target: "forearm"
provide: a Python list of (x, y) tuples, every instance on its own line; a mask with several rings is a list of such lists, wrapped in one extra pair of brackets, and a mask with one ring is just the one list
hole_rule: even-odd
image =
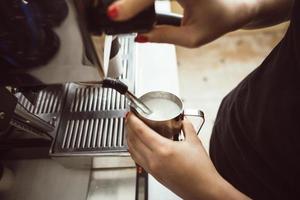
[(200, 188), (198, 188), (198, 192), (197, 194), (197, 189), (194, 190), (195, 194), (192, 196), (187, 195), (185, 199), (187, 200), (191, 199), (198, 199), (219, 200), (249, 200), (250, 198), (238, 190), (234, 187), (232, 185), (219, 175), (215, 176), (216, 175), (208, 177), (212, 177), (205, 181), (205, 186), (203, 186), (204, 182), (201, 186), (198, 182), (198, 184)]
[(295, 0), (252, 0), (249, 4), (252, 15), (252, 16), (249, 22), (242, 28), (246, 29), (252, 29), (265, 27), (270, 26), (289, 20), (291, 13), (294, 1)]
[(217, 182), (218, 188), (215, 193), (214, 199), (219, 200), (224, 200), (228, 199), (233, 200), (249, 200), (250, 198), (244, 194), (242, 193), (231, 185), (231, 184), (221, 177)]

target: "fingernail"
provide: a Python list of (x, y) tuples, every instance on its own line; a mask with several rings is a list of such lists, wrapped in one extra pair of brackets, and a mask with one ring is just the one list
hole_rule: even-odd
[(107, 13), (108, 16), (112, 19), (116, 19), (118, 16), (118, 9), (116, 5), (113, 5), (109, 7)]
[(135, 38), (135, 42), (141, 43), (145, 43), (148, 42), (148, 38), (145, 36), (141, 35), (137, 35)]
[(138, 173), (141, 174), (143, 173), (143, 168), (139, 166), (138, 167)]
[(125, 118), (127, 118), (130, 112), (128, 112), (125, 114)]
[(127, 112), (125, 115), (125, 123), (127, 123), (127, 119), (130, 113), (131, 112)]

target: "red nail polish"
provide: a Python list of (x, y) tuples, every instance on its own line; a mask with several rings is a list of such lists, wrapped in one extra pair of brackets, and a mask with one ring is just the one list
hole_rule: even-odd
[(117, 18), (118, 14), (118, 9), (116, 5), (113, 5), (109, 7), (107, 13), (108, 16), (112, 19), (113, 19)]
[(137, 35), (135, 38), (135, 42), (144, 43), (148, 42), (148, 38), (145, 36), (141, 35)]

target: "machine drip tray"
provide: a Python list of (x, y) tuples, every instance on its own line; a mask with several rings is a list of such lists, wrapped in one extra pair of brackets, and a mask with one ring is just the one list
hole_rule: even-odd
[(112, 89), (95, 86), (87, 86), (70, 83), (68, 85), (67, 94), (59, 126), (54, 144), (51, 152), (52, 156), (65, 156), (77, 154), (84, 155), (90, 155), (110, 153), (121, 152), (126, 152), (126, 149), (124, 133), (124, 117), (127, 111), (128, 111), (127, 100), (124, 95), (122, 95)]

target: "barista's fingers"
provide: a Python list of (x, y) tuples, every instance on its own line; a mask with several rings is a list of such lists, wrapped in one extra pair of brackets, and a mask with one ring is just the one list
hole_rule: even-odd
[(185, 136), (185, 140), (188, 141), (198, 141), (198, 140), (200, 141), (198, 137), (197, 138), (197, 134), (193, 125), (189, 120), (185, 119), (183, 121), (183, 132)]
[(128, 144), (128, 151), (130, 154), (133, 160), (138, 164), (142, 166), (146, 165), (145, 164), (145, 161), (143, 156), (140, 152), (135, 149), (132, 143), (128, 143), (127, 146)]
[(167, 43), (174, 44), (187, 47), (196, 47), (205, 42), (201, 40), (201, 34), (195, 32), (191, 26), (182, 26), (160, 25), (156, 25), (150, 32), (143, 34), (139, 34), (135, 39), (136, 42), (150, 42), (163, 43)]
[(135, 147), (133, 143), (129, 142), (127, 142), (128, 148), (128, 152), (129, 152), (131, 157), (135, 162), (136, 163), (140, 166), (144, 168), (147, 172), (149, 172), (148, 163), (148, 161), (143, 153), (142, 153), (136, 148)]
[(126, 126), (127, 128), (127, 143), (130, 151), (132, 150), (136, 152), (137, 152), (142, 155), (145, 160), (148, 161), (150, 158), (152, 153), (150, 149), (137, 137), (135, 135), (133, 131), (130, 127)]
[(131, 135), (134, 137), (138, 137), (142, 143), (146, 146), (152, 151), (154, 151), (158, 149), (168, 143), (170, 143), (170, 140), (167, 139), (160, 135), (156, 132), (154, 131), (132, 113), (129, 113), (126, 119), (126, 123), (127, 127), (131, 129), (133, 134)]
[(109, 6), (107, 14), (112, 19), (118, 21), (126, 20), (134, 16), (138, 13), (145, 9), (147, 7), (154, 3), (154, 0), (118, 0)]

